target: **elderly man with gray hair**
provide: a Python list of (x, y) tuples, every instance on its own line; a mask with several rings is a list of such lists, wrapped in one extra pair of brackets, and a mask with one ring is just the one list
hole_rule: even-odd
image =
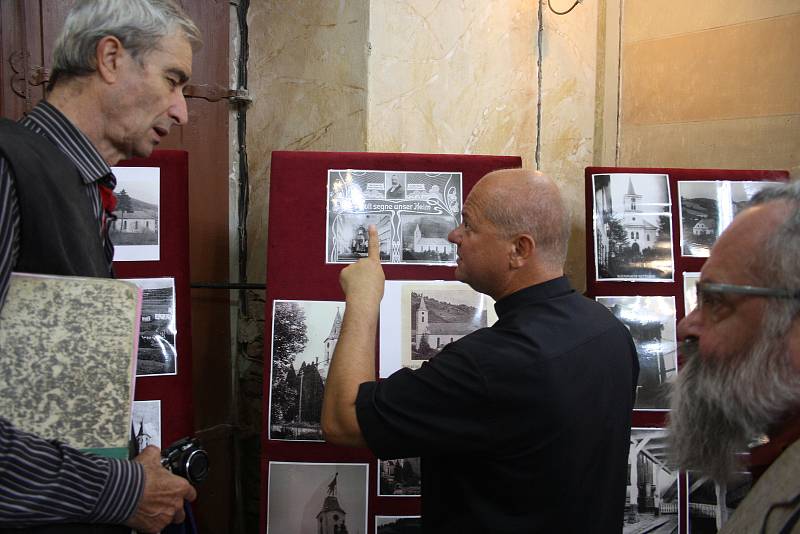
[(749, 468), (757, 482), (721, 531), (727, 533), (800, 533), (800, 351), (800, 181), (763, 189), (720, 236), (703, 268), (697, 288), (699, 306), (681, 321), (678, 328), (684, 362), (672, 392), (672, 409), (669, 426), (673, 452), (680, 467), (700, 471), (724, 485), (741, 466), (737, 453), (750, 450)]
[[(5, 302), (11, 270), (47, 274), (110, 277), (113, 246), (108, 237), (115, 178), (109, 167), (124, 158), (148, 156), (173, 125), (186, 124), (189, 115), (182, 91), (191, 74), (193, 50), (200, 45), (200, 32), (182, 9), (171, 0), (92, 0), (79, 2), (69, 15), (54, 48), (53, 71), (46, 98), (18, 123), (0, 119), (0, 307)], [(130, 526), (142, 532), (157, 532), (171, 523), (184, 521), (184, 500), (194, 500), (196, 493), (188, 482), (161, 467), (159, 449), (150, 446), (131, 462), (82, 454), (74, 449), (24, 433), (0, 418), (0, 529), (31, 532), (130, 532)]]

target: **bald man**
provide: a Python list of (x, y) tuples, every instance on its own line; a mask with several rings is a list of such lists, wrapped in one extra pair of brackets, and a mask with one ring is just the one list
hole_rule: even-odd
[(375, 381), (375, 336), (384, 283), (376, 228), (370, 227), (369, 256), (343, 269), (339, 278), (347, 300), (343, 324), (326, 383), (322, 426), (327, 442), (344, 445), (369, 447), (380, 459), (422, 456), (422, 516), (424, 533), (539, 533), (566, 532), (619, 533), (622, 529), (631, 415), (639, 364), (629, 331), (605, 307), (575, 293), (562, 273), (569, 231), (569, 217), (555, 183), (542, 174), (516, 168), (487, 174), (474, 186), (464, 205), (462, 222), (447, 238), (459, 247), (455, 277), (496, 300), (497, 322), (447, 345), (418, 370), (402, 369), (380, 383)]

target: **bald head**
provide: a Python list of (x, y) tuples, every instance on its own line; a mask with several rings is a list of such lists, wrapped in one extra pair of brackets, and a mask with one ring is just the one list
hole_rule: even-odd
[(482, 211), (484, 215), (504, 237), (509, 238), (521, 234), (530, 234), (535, 242), (537, 255), (548, 267), (562, 269), (566, 257), (570, 226), (570, 217), (558, 188), (550, 178), (540, 172), (523, 169), (506, 169), (492, 172), (484, 176), (472, 190), (471, 195), (480, 194), (484, 200)]

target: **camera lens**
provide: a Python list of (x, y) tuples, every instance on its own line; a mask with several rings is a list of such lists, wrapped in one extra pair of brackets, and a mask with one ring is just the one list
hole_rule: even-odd
[(184, 466), (187, 480), (194, 484), (200, 483), (206, 479), (208, 475), (209, 461), (207, 453), (201, 449), (196, 449), (191, 452), (186, 459)]

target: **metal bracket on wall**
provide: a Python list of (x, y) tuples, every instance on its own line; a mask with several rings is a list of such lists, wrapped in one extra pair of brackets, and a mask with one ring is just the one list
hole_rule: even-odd
[(213, 102), (226, 99), (235, 104), (250, 104), (252, 101), (247, 90), (239, 89), (240, 90), (226, 88), (216, 84), (189, 84), (184, 89), (184, 95), (188, 98), (198, 98)]
[(40, 65), (29, 66), (30, 54), (26, 51), (18, 50), (11, 53), (7, 59), (13, 73), (9, 84), (11, 89), (14, 94), (25, 100), (25, 108), (26, 112), (32, 108), (31, 95), (30, 96), (29, 86), (39, 86), (47, 82), (51, 71)]
[(260, 290), (266, 290), (266, 284), (246, 283), (222, 282), (223, 283), (211, 282), (194, 282), (189, 285), (193, 289), (214, 289), (237, 290), (245, 289)]

